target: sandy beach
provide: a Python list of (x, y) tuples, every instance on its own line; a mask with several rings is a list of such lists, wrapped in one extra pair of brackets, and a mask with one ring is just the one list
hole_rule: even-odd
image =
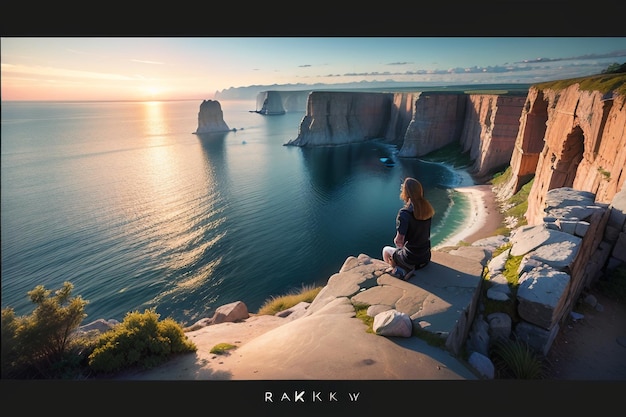
[(472, 243), (477, 240), (494, 235), (503, 220), (503, 216), (498, 209), (498, 205), (490, 185), (485, 184), (483, 185), (474, 185), (455, 188), (456, 191), (464, 193), (468, 197), (470, 205), (469, 215), (463, 228), (455, 233), (432, 249), (436, 249), (448, 246), (456, 246), (461, 242)]

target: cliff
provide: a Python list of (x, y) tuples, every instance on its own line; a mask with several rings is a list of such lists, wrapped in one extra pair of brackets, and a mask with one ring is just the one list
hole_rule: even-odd
[(207, 133), (224, 132), (230, 130), (223, 118), (223, 114), (220, 103), (218, 101), (210, 100), (205, 100), (201, 103), (198, 115), (198, 127), (195, 133), (198, 134)]
[(304, 146), (325, 146), (338, 145), (364, 141), (383, 137), (388, 123), (393, 94), (389, 93), (362, 93), (340, 92), (312, 92), (308, 97), (307, 110), (299, 128), (298, 135), (294, 140), (288, 142), (287, 145)]
[[(527, 201), (529, 206), (525, 214), (528, 225), (540, 225), (547, 221), (545, 209), (550, 207), (548, 196), (551, 190), (567, 188), (594, 196), (587, 206), (616, 204), (622, 206), (626, 159), (626, 74), (604, 74), (599, 76), (559, 81), (531, 86), (525, 95), (451, 91), (380, 93), (350, 92), (312, 92), (297, 137), (289, 145), (306, 146), (335, 145), (377, 139), (398, 145), (400, 157), (419, 157), (457, 141), (464, 152), (468, 152), (472, 161), (471, 173), (478, 178), (486, 178), (497, 169), (510, 165), (510, 179), (498, 191), (498, 199), (504, 201), (519, 191), (523, 185), (534, 179)], [(587, 236), (573, 272), (573, 284), (568, 295), (567, 306), (605, 270), (625, 261), (626, 231), (623, 220), (581, 214), (563, 222), (582, 222), (591, 231)]]
[(469, 94), (462, 92), (407, 92), (385, 93), (345, 92), (314, 92), (309, 95), (306, 114), (302, 121), (296, 138), (286, 144), (300, 146), (320, 146), (337, 145), (379, 139), (398, 146), (400, 157), (420, 157), (451, 143), (461, 143), (464, 151), (469, 152), (474, 163), (472, 173), (478, 176), (486, 175), (509, 162), (516, 137), (525, 96), (489, 94)]
[(520, 116), (526, 98), (522, 96), (513, 96), (472, 94), (467, 97), (464, 125), (459, 139), (463, 152), (469, 152), (470, 158), (473, 162), (472, 171), (475, 176), (482, 177), (492, 173), (494, 169), (502, 167), (509, 164), (520, 124)]
[(466, 94), (460, 94), (420, 93), (414, 102), (412, 113), (412, 118), (405, 132), (402, 146), (399, 152), (399, 156), (406, 157), (422, 156), (451, 143), (458, 140), (463, 127), (466, 110)]
[(259, 100), (261, 103), (261, 108), (256, 112), (265, 115), (280, 115), (286, 112), (279, 92), (275, 91), (267, 91), (259, 94), (257, 98), (257, 110), (258, 108)]
[(283, 114), (286, 112), (302, 112), (306, 110), (306, 105), (308, 96), (311, 91), (310, 90), (298, 91), (282, 91), (270, 90), (257, 93), (256, 104), (256, 112), (265, 115), (278, 115)]
[(509, 194), (515, 192), (533, 176), (534, 182), (530, 191), (526, 216), (529, 224), (536, 224), (542, 221), (541, 211), (545, 201), (546, 192), (554, 188), (567, 187), (594, 193), (597, 202), (608, 203), (623, 186), (626, 177), (624, 170), (626, 163), (626, 119), (625, 96), (614, 92), (586, 91), (580, 90), (578, 83), (561, 90), (531, 88), (526, 100), (519, 130), (510, 164), (513, 175), (507, 188)]

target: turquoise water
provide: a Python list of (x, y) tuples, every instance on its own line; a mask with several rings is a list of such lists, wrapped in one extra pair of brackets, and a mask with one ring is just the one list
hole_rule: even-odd
[[(396, 212), (402, 205), (399, 195), (401, 179), (412, 175), (420, 180), (436, 210), (432, 239), (434, 246), (462, 225), (467, 202), (450, 188), (464, 182), (464, 175), (443, 165), (412, 158), (397, 158), (397, 148), (377, 142), (328, 148), (299, 148), (282, 145), (295, 138), (304, 113), (290, 113), (280, 116), (264, 116), (254, 113), (255, 102), (222, 101), (225, 123), (238, 131), (195, 136), (200, 101), (174, 101), (170, 102), (2, 102), (1, 195), (2, 307), (12, 306), (19, 315), (33, 310), (26, 293), (40, 284), (53, 291), (69, 280), (74, 286), (74, 293), (88, 300), (86, 322), (100, 318), (122, 319), (127, 312), (154, 307), (159, 314), (187, 324), (211, 315), (218, 306), (241, 299), (254, 312), (265, 300), (306, 286), (322, 284), (341, 267), (346, 258), (364, 253), (379, 258), (382, 247), (393, 242)], [(390, 156), (397, 163), (390, 167), (380, 161)]]

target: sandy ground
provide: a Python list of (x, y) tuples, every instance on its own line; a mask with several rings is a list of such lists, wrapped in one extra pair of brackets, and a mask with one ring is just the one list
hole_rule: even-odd
[(503, 220), (503, 216), (498, 209), (498, 204), (490, 185), (477, 185), (455, 188), (456, 191), (464, 193), (469, 199), (472, 214), (468, 219), (464, 228), (453, 235), (449, 237), (434, 248), (435, 249), (447, 246), (456, 246), (461, 241), (471, 243), (480, 239), (492, 236), (500, 226)]

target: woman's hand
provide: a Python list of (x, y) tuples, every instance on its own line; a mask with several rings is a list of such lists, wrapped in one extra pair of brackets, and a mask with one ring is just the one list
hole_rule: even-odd
[(401, 234), (397, 233), (394, 239), (394, 244), (395, 242), (396, 247), (400, 248), (404, 246), (405, 240), (405, 236)]

